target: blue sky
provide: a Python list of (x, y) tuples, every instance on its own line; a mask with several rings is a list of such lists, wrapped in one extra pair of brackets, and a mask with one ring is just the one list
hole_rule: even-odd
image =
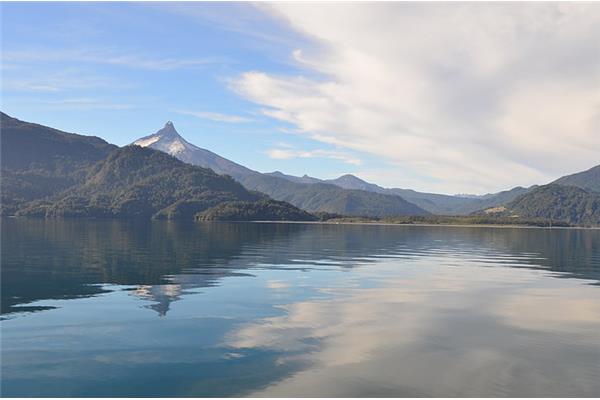
[[(229, 81), (246, 71), (262, 70), (277, 74), (306, 73), (291, 59), (291, 49), (307, 41), (251, 6), (242, 4), (195, 4), (192, 16), (188, 12), (190, 5), (167, 4), (61, 3), (2, 3), (3, 87), (2, 110), (18, 118), (51, 126), (67, 131), (99, 136), (115, 144), (124, 145), (161, 128), (167, 120), (172, 120), (180, 133), (191, 142), (255, 169), (263, 171), (281, 170), (288, 173), (332, 177), (354, 169), (357, 161), (368, 156), (322, 144), (290, 132), (291, 124), (261, 115), (259, 106), (242, 98), (229, 88)], [(309, 158), (278, 159), (269, 157), (269, 150), (318, 151)], [(338, 153), (353, 162), (330, 158)]]
[(482, 193), (547, 182), (565, 174), (598, 165), (600, 150), (600, 59), (597, 39), (600, 35), (600, 6), (592, 4), (471, 4), (467, 5), (420, 3), (367, 4), (263, 3), (2, 3), (2, 111), (15, 117), (72, 132), (99, 136), (120, 146), (159, 130), (170, 119), (187, 140), (256, 170), (331, 178), (349, 172), (381, 185), (447, 193)]

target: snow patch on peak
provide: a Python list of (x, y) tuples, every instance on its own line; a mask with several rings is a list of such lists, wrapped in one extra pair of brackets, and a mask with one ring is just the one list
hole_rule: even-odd
[(136, 145), (143, 147), (147, 147), (160, 140), (160, 136), (156, 135), (145, 139), (140, 139), (134, 142), (133, 144)]
[(167, 152), (172, 155), (177, 154), (186, 150), (186, 145), (179, 140), (176, 140), (171, 143), (168, 146)]

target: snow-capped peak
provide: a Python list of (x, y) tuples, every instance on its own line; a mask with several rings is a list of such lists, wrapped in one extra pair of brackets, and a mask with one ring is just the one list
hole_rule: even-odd
[(175, 128), (173, 123), (171, 121), (167, 121), (162, 129), (155, 133), (155, 135), (167, 136), (178, 136), (179, 138), (179, 135)]
[(183, 139), (176, 130), (172, 121), (167, 121), (164, 127), (152, 135), (147, 136), (137, 140), (133, 144), (145, 147), (151, 147), (165, 152), (174, 156), (195, 148), (195, 147)]
[(257, 172), (235, 163), (209, 151), (196, 146), (190, 143), (180, 136), (176, 130), (172, 121), (168, 121), (160, 130), (155, 133), (136, 140), (133, 144), (162, 151), (171, 155), (187, 163), (211, 169), (220, 174), (227, 174), (233, 176), (243, 176)]
[(162, 129), (161, 129), (154, 134), (141, 138), (134, 142), (133, 144), (145, 147), (149, 146), (159, 141), (165, 141), (162, 139), (166, 139), (170, 141), (174, 140), (179, 139), (183, 140), (178, 133), (175, 128), (171, 121), (167, 121)]

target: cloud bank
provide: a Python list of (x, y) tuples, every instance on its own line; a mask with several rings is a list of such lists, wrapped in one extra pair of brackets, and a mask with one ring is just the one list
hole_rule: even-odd
[(96, 50), (73, 50), (53, 51), (39, 50), (31, 51), (10, 51), (2, 53), (2, 64), (19, 65), (25, 63), (44, 63), (61, 62), (103, 64), (136, 69), (160, 71), (168, 71), (201, 66), (212, 64), (220, 64), (229, 61), (221, 58), (197, 58), (189, 59), (152, 57), (131, 53), (118, 53), (114, 51)]
[[(305, 75), (284, 76), (258, 71), (245, 72), (230, 84), (233, 89), (247, 99), (262, 106), (264, 114), (293, 125), (297, 132), (318, 141), (374, 155), (390, 165), (396, 185), (453, 193), (494, 191), (514, 186), (547, 182), (563, 174), (588, 168), (600, 162), (600, 5), (571, 3), (501, 4), (410, 4), (271, 4), (260, 8), (288, 24), (290, 28), (312, 39), (314, 45), (293, 51), (294, 59), (305, 68)], [(423, 175), (425, 180), (410, 180)]]
[(357, 166), (362, 165), (362, 160), (358, 159), (342, 152), (322, 149), (310, 150), (300, 150), (288, 148), (272, 148), (267, 151), (268, 156), (273, 159), (285, 160), (299, 158), (326, 158), (338, 160), (345, 163), (355, 165)]
[(253, 121), (249, 118), (236, 115), (217, 113), (216, 112), (200, 111), (176, 110), (177, 113), (184, 115), (188, 115), (217, 122), (234, 123), (243, 123)]

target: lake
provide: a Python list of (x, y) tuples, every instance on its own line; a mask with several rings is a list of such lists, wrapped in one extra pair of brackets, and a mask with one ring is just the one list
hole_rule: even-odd
[(2, 396), (168, 396), (286, 396), (290, 397), (489, 396), (600, 396), (600, 230), (419, 226), (144, 222), (122, 221), (3, 219), (1, 243), (1, 330)]

